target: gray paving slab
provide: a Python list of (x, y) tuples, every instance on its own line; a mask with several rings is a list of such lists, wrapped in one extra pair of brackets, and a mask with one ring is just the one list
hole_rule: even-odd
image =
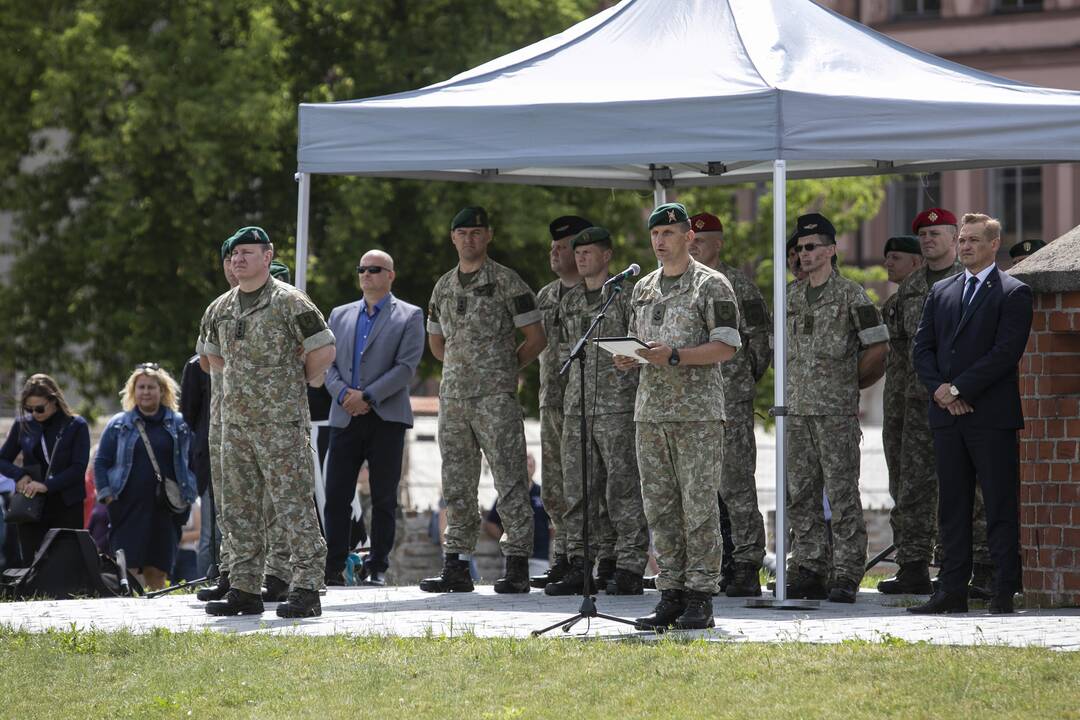
[[(270, 604), (262, 617), (210, 618), (193, 595), (174, 595), (153, 599), (101, 599), (0, 603), (0, 625), (40, 632), (48, 629), (125, 630), (141, 633), (160, 628), (176, 631), (324, 635), (447, 637), (469, 633), (483, 637), (521, 637), (578, 612), (580, 597), (552, 598), (535, 591), (527, 595), (499, 596), (488, 586), (480, 586), (475, 593), (432, 595), (413, 587), (367, 588), (330, 588), (322, 600), (323, 616), (301, 621), (277, 619)], [(915, 616), (904, 611), (914, 598), (882, 595), (865, 589), (854, 606), (823, 602), (817, 610), (794, 611), (747, 608), (740, 599), (715, 598), (715, 630), (681, 634), (716, 641), (837, 643), (845, 641), (889, 642), (893, 639), (951, 645), (1037, 646), (1066, 651), (1080, 651), (1080, 609), (1022, 610), (1011, 616), (993, 616), (976, 609), (965, 615)], [(581, 622), (568, 633), (557, 630), (547, 635), (552, 638), (651, 639), (655, 636), (604, 619)], [(641, 597), (597, 597), (599, 612), (630, 619), (650, 612), (659, 595), (651, 590)]]

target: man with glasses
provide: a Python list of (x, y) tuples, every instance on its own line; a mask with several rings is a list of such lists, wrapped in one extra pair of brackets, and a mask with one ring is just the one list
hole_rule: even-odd
[[(859, 490), (861, 428), (858, 419), (859, 389), (881, 377), (889, 334), (876, 307), (859, 284), (842, 277), (832, 264), (836, 253), (835, 228), (822, 214), (814, 213), (800, 216), (793, 234), (802, 269), (808, 276), (791, 287), (787, 304), (788, 367), (789, 377), (787, 441), (788, 449), (787, 477), (789, 521), (794, 536), (789, 563), (788, 596), (794, 599), (828, 599), (833, 602), (855, 603), (865, 565), (868, 541)], [(823, 488), (830, 503), (833, 542), (831, 552), (822, 504)]]
[(362, 584), (383, 586), (395, 535), (395, 519), (406, 429), (414, 424), (408, 389), (424, 351), (423, 310), (394, 296), (390, 288), (396, 276), (392, 256), (380, 250), (371, 250), (363, 255), (357, 269), (363, 299), (332, 309), (328, 322), (336, 343), (336, 359), (325, 372), (325, 384), (334, 401), (330, 413), (331, 428), (323, 514), (327, 541), (326, 585), (344, 585), (343, 574), (349, 551), (350, 520), (358, 473), (367, 461), (372, 501), (371, 526), (371, 549), (361, 572)]

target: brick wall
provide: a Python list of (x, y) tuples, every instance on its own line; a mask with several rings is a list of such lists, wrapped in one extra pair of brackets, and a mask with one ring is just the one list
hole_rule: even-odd
[(1020, 367), (1025, 428), (1020, 434), (1021, 483), (1020, 492), (1025, 603), (1030, 606), (1080, 606), (1080, 473), (1078, 447), (1080, 443), (1080, 292), (1035, 292), (1032, 330), (1026, 352)]

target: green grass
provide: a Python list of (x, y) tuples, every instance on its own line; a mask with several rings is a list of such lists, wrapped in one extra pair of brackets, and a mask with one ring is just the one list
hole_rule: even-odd
[(35, 634), (0, 629), (0, 673), (8, 690), (0, 716), (25, 720), (70, 718), (420, 718), (737, 717), (831, 718), (938, 717), (1080, 718), (1080, 654), (984, 646), (960, 648), (913, 644), (884, 634), (878, 642), (848, 642), (837, 645), (709, 643), (668, 638), (655, 643), (564, 640), (314, 637), (155, 632), (147, 635), (70, 631)]

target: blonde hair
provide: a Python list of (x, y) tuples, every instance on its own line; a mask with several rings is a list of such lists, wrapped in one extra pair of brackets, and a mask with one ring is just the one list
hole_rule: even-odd
[(136, 407), (135, 396), (135, 387), (137, 380), (141, 375), (153, 378), (158, 382), (161, 393), (161, 405), (169, 408), (175, 412), (179, 410), (178, 403), (179, 388), (177, 383), (167, 371), (153, 364), (145, 363), (136, 367), (127, 380), (123, 389), (120, 393), (122, 400), (122, 406), (125, 411), (130, 411)]
[(999, 220), (983, 213), (969, 213), (963, 215), (961, 219), (961, 226), (969, 224), (984, 224), (983, 238), (988, 241), (1001, 238), (1001, 224)]

